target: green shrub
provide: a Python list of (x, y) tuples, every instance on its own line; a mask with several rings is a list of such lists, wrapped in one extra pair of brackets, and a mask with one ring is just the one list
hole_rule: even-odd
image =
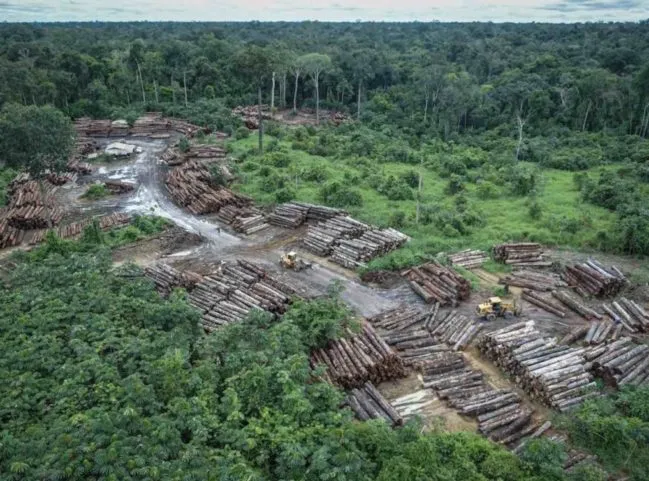
[(242, 127), (237, 128), (235, 132), (235, 139), (240, 140), (248, 138), (250, 134), (250, 130), (246, 127), (244, 126), (240, 126)]
[(183, 153), (187, 153), (190, 149), (191, 146), (189, 141), (186, 136), (182, 136), (178, 142), (178, 146), (179, 150)]
[(274, 152), (269, 152), (264, 155), (262, 159), (262, 164), (270, 165), (279, 168), (284, 168), (288, 167), (291, 163), (291, 159), (287, 152), (283, 151), (276, 151)]
[(390, 215), (388, 221), (388, 226), (398, 229), (404, 227), (406, 223), (406, 216), (405, 212), (398, 210), (394, 210)]
[(276, 191), (285, 187), (286, 181), (285, 177), (281, 176), (276, 173), (274, 173), (260, 180), (260, 189), (264, 192), (268, 193), (272, 193)]
[(296, 198), (296, 194), (295, 193), (292, 189), (288, 188), (283, 188), (281, 189), (276, 191), (275, 195), (275, 199), (277, 203), (283, 203), (288, 202), (295, 199)]
[(481, 199), (485, 200), (498, 198), (500, 194), (498, 187), (490, 181), (482, 180), (477, 183), (476, 191), (476, 195)]
[(446, 157), (441, 163), (439, 172), (441, 177), (449, 177), (452, 175), (466, 176), (467, 172), (467, 168), (465, 164), (461, 161), (453, 157)]
[(541, 187), (541, 179), (542, 181), (541, 171), (537, 168), (532, 166), (521, 164), (516, 164), (505, 170), (505, 176), (512, 194), (522, 196), (538, 193)]
[(542, 209), (539, 203), (535, 200), (530, 205), (528, 210), (528, 214), (532, 219), (537, 220), (541, 218), (542, 214)]
[(322, 182), (328, 179), (329, 174), (325, 166), (320, 164), (306, 168), (303, 174), (302, 178), (307, 181), (318, 182)]
[(450, 195), (454, 195), (465, 190), (464, 180), (460, 175), (452, 174), (450, 178), (446, 188), (446, 192)]
[(102, 183), (98, 184), (92, 184), (81, 197), (92, 200), (97, 200), (111, 195), (110, 190)]
[(337, 182), (333, 182), (323, 186), (320, 191), (320, 197), (324, 204), (335, 207), (343, 207), (360, 206), (364, 203), (361, 194), (356, 190), (348, 188)]
[[(420, 176), (419, 172), (414, 170), (410, 170), (400, 175), (401, 180), (407, 184), (410, 187), (414, 189), (419, 187), (419, 182)], [(423, 187), (423, 182), (422, 185)]]

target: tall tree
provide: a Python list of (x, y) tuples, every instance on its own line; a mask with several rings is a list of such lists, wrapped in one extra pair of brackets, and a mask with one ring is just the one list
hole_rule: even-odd
[(302, 61), (304, 66), (305, 71), (309, 73), (314, 83), (316, 96), (316, 121), (319, 125), (319, 83), (320, 75), (325, 71), (331, 68), (332, 66), (331, 58), (327, 55), (323, 54), (313, 53), (312, 54), (308, 54), (302, 57)]
[(263, 127), (262, 104), (262, 88), (265, 80), (272, 71), (272, 57), (266, 49), (255, 45), (248, 45), (239, 53), (236, 59), (236, 64), (239, 72), (256, 87), (258, 95), (258, 122), (259, 126), (258, 130), (259, 138), (259, 152), (263, 153)]
[[(62, 112), (55, 108), (50, 106), (39, 107), (35, 106), (24, 106), (17, 104), (7, 104), (0, 113), (0, 151), (8, 165), (26, 170), (39, 183), (42, 204), (47, 208), (43, 183), (43, 179), (48, 172), (58, 173), (64, 170), (74, 147), (74, 138), (75, 132), (71, 122)], [(51, 220), (48, 209), (48, 223), (51, 228)]]

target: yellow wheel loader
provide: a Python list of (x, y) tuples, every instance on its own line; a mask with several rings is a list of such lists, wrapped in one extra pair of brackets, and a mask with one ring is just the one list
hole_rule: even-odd
[(503, 300), (499, 297), (492, 297), (477, 306), (477, 314), (488, 321), (493, 321), (498, 317), (510, 318), (521, 314), (521, 308), (516, 305), (515, 301), (507, 301)]
[(297, 258), (296, 252), (292, 251), (281, 256), (280, 261), (280, 265), (285, 268), (297, 271), (300, 271), (311, 267), (311, 264)]

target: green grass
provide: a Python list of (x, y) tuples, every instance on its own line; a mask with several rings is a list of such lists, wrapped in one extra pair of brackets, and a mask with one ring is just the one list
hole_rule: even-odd
[[(367, 184), (368, 173), (397, 176), (420, 168), (416, 165), (397, 163), (380, 163), (369, 158), (370, 167), (359, 166), (359, 160), (316, 156), (300, 150), (292, 150), (290, 141), (280, 141), (279, 145), (290, 159), (289, 167), (271, 167), (271, 173), (286, 177), (286, 185), (294, 192), (296, 200), (318, 203), (322, 203), (319, 192), (324, 182), (306, 181), (301, 178), (304, 172), (319, 166), (326, 168), (328, 182), (338, 181), (360, 191), (364, 205), (347, 209), (354, 218), (380, 226), (388, 226), (395, 211), (402, 211), (406, 217), (404, 225), (398, 228), (413, 238), (404, 248), (370, 263), (371, 269), (398, 267), (415, 263), (440, 252), (452, 252), (465, 248), (489, 250), (494, 243), (524, 240), (541, 242), (548, 245), (570, 246), (581, 249), (594, 249), (598, 247), (597, 232), (613, 229), (615, 214), (599, 207), (583, 203), (573, 180), (573, 172), (550, 169), (543, 170), (542, 187), (535, 199), (541, 208), (541, 218), (533, 218), (530, 214), (531, 198), (510, 195), (505, 187), (500, 186), (497, 198), (482, 199), (478, 196), (476, 184), (467, 182), (464, 196), (468, 202), (468, 208), (477, 215), (482, 225), (474, 225), (463, 235), (436, 224), (422, 225), (415, 224), (416, 200), (392, 201)], [(246, 166), (263, 163), (264, 159), (254, 153), (258, 139), (252, 136), (246, 139), (231, 141), (229, 147), (234, 157), (239, 159), (239, 182), (233, 188), (253, 197), (258, 203), (271, 204), (276, 203), (275, 192), (263, 192), (262, 187), (263, 178), (259, 174), (259, 168), (247, 171)], [(454, 211), (455, 197), (444, 192), (449, 181), (432, 168), (423, 168), (422, 204), (434, 211)], [(267, 136), (266, 145), (276, 141)], [(470, 170), (469, 176), (478, 173)]]
[(111, 194), (110, 190), (102, 183), (100, 184), (91, 184), (86, 191), (82, 196), (83, 198), (91, 200), (96, 200), (104, 198), (110, 196)]

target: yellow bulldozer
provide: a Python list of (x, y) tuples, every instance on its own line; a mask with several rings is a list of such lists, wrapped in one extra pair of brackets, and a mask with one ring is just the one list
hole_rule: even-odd
[(477, 305), (477, 314), (488, 321), (493, 321), (498, 317), (510, 318), (521, 314), (522, 309), (518, 305), (517, 307), (515, 300), (509, 301), (504, 300), (499, 297), (492, 297), (484, 302)]
[(280, 260), (280, 264), (283, 268), (299, 271), (312, 267), (313, 266), (309, 263), (297, 258), (296, 252), (292, 251), (281, 256)]

